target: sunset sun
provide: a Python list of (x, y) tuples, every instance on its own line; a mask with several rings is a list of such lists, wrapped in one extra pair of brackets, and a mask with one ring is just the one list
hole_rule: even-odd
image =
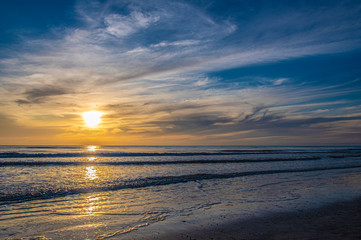
[(101, 119), (102, 113), (97, 111), (90, 111), (82, 114), (84, 120), (86, 125), (91, 128), (93, 128), (97, 126), (101, 123)]

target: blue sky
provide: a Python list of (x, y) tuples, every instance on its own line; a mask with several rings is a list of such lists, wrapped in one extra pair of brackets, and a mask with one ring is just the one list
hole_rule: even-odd
[[(92, 143), (104, 144), (231, 145), (361, 145), (361, 5), (360, 1), (140, 1), (110, 0), (38, 1), (5, 0), (0, 2), (0, 116), (1, 144), (84, 144)], [(86, 129), (80, 114), (91, 110), (102, 111), (102, 125), (96, 129)]]

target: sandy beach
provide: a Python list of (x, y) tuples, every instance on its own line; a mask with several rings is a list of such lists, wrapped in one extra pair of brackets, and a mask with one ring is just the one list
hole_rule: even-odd
[(233, 220), (229, 222), (219, 223), (212, 223), (205, 227), (198, 227), (194, 226), (189, 229), (183, 229), (182, 232), (170, 230), (157, 236), (148, 237), (151, 239), (189, 239), (196, 240), (207, 239), (211, 240), (235, 239), (250, 240), (273, 239), (296, 239), (300, 240), (313, 239), (351, 239), (361, 239), (361, 199), (355, 199), (357, 200), (336, 203), (318, 208), (309, 209), (304, 211), (288, 212), (259, 217), (251, 218), (244, 220)]
[[(115, 235), (109, 239), (153, 239), (164, 240), (168, 239), (181, 240), (222, 240), (226, 239), (233, 240), (258, 240), (273, 239), (281, 240), (292, 239), (299, 240), (320, 239), (335, 240), (343, 239), (350, 240), (361, 239), (361, 198), (355, 200), (336, 203), (318, 208), (309, 209), (305, 211), (287, 212), (240, 220), (234, 220), (227, 222), (217, 223), (213, 220), (211, 224), (201, 226), (187, 223), (174, 225), (175, 224), (161, 224), (157, 226), (151, 226), (145, 228), (141, 228), (129, 235)], [(29, 239), (51, 239), (53, 238), (39, 237), (37, 238), (26, 238)], [(15, 238), (6, 238), (9, 239), (17, 239)]]

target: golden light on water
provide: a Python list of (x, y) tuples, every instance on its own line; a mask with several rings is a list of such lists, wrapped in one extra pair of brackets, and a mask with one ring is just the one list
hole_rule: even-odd
[(90, 167), (86, 167), (86, 173), (85, 178), (88, 180), (94, 180), (98, 178), (97, 173), (97, 172), (94, 166), (88, 166)]
[(89, 152), (95, 152), (97, 150), (97, 146), (88, 146), (87, 148)]
[(88, 197), (87, 198), (87, 203), (85, 207), (84, 205), (84, 213), (88, 215), (93, 215), (95, 214), (98, 207), (99, 202), (99, 198), (98, 197), (90, 196)]
[(84, 121), (87, 126), (91, 128), (95, 128), (97, 126), (101, 123), (101, 116), (104, 115), (100, 112), (96, 111), (90, 111), (82, 114)]
[[(87, 198), (87, 202), (84, 206), (83, 210), (85, 214), (90, 215), (91, 215), (95, 214), (96, 210), (98, 207), (99, 199), (98, 197), (90, 196), (88, 197)], [(93, 181), (97, 179), (98, 179), (97, 171), (95, 166), (87, 166), (85, 170), (85, 179), (88, 181)]]

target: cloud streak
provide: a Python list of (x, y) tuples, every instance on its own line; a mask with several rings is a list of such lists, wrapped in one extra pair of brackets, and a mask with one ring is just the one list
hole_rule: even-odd
[[(97, 109), (106, 112), (104, 119), (107, 133), (115, 135), (130, 134), (143, 134), (149, 136), (192, 134), (199, 137), (216, 136), (248, 137), (254, 139), (283, 134), (304, 136), (313, 130), (315, 135), (319, 134), (325, 129), (337, 129), (345, 123), (344, 129), (349, 129), (351, 122), (359, 121), (359, 98), (351, 97), (360, 93), (357, 71), (352, 81), (348, 77), (331, 83), (326, 82), (313, 84), (311, 79), (301, 78), (297, 73), (303, 70), (300, 65), (292, 76), (280, 72), (269, 74), (262, 72), (262, 66), (326, 55), (331, 56), (357, 51), (361, 48), (361, 24), (359, 20), (361, 5), (355, 1), (346, 1), (335, 4), (298, 2), (285, 4), (278, 2), (258, 8), (252, 3), (243, 2), (229, 10), (226, 17), (212, 8), (212, 3), (208, 7), (185, 1), (79, 1), (75, 7), (74, 18), (78, 20), (77, 24), (52, 29), (46, 36), (29, 38), (9, 51), (6, 58), (0, 59), (0, 91), (1, 111), (24, 122), (35, 124), (34, 115), (42, 115), (42, 110), (54, 115), (78, 114), (83, 111)], [(80, 129), (69, 127), (69, 123), (59, 124), (58, 128), (74, 133)], [(243, 69), (252, 68), (257, 69), (249, 74)], [(226, 75), (225, 71), (234, 71), (232, 78)], [(214, 7), (227, 3), (215, 1)], [(305, 127), (305, 133), (294, 129)], [(21, 108), (22, 114), (15, 110)]]
[(17, 103), (40, 103), (47, 99), (48, 98), (54, 96), (58, 96), (68, 94), (72, 92), (62, 87), (49, 85), (47, 86), (42, 86), (39, 88), (34, 88), (26, 90), (24, 94), (26, 98), (26, 100), (22, 100), (22, 99), (17, 100)]

